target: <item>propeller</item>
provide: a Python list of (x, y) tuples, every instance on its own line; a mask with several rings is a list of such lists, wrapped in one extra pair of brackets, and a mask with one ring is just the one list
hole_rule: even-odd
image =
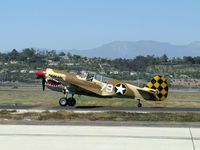
[(42, 77), (42, 88), (44, 92), (45, 88), (45, 82), (46, 82), (44, 77), (43, 79)]
[(47, 70), (41, 70), (37, 72), (34, 73), (37, 75), (37, 79), (42, 79), (42, 88), (44, 92), (45, 89), (45, 81), (46, 83), (45, 76), (45, 71)]
[(44, 92), (45, 89), (45, 82), (46, 82), (45, 78), (41, 76), (37, 76), (36, 80), (37, 79), (42, 79), (42, 88)]

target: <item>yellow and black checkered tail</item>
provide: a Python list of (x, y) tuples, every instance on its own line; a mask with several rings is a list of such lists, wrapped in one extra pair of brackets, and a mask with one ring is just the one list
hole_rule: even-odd
[(146, 87), (157, 90), (158, 94), (157, 95), (158, 100), (159, 100), (161, 101), (166, 99), (168, 95), (168, 86), (167, 82), (165, 78), (161, 76), (155, 76), (151, 81), (147, 83)]

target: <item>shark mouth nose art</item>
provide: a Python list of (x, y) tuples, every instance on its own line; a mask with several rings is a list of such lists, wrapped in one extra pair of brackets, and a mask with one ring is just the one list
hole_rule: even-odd
[(45, 85), (54, 86), (55, 87), (61, 84), (60, 82), (54, 79), (46, 79)]

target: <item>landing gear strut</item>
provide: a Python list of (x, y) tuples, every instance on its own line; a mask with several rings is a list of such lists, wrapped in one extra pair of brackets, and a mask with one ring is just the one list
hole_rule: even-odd
[(140, 103), (140, 99), (138, 99), (137, 107), (142, 107), (142, 103)]

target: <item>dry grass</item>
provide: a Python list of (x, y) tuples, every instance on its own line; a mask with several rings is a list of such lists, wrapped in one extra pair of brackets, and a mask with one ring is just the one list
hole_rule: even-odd
[(14, 105), (12, 104), (19, 105), (57, 105), (57, 101), (56, 100), (61, 96), (60, 93), (47, 91), (46, 92), (38, 91), (0, 91), (0, 104), (7, 105)]
[(184, 79), (175, 79), (171, 80), (171, 84), (173, 87), (177, 87), (192, 88), (199, 88), (200, 86), (200, 79), (195, 79), (187, 78), (189, 79), (186, 78)]
[(97, 121), (168, 121), (189, 122), (196, 122), (200, 121), (200, 112), (176, 112), (178, 113), (173, 112), (169, 113), (170, 112), (160, 113), (162, 112), (152, 113), (136, 113), (118, 112), (112, 111), (97, 113), (79, 113), (62, 111), (54, 112), (33, 113), (15, 114), (13, 114), (13, 112), (6, 111), (2, 111), (4, 112), (0, 112), (0, 118), (3, 118), (17, 120), (29, 119), (34, 120), (63, 120), (76, 120)]

